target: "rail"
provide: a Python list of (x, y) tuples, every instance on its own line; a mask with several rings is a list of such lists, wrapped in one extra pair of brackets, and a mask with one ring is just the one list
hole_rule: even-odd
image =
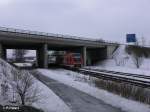
[(102, 70), (97, 69), (81, 68), (75, 68), (71, 70), (77, 71), (86, 75), (89, 75), (94, 77), (103, 79), (108, 80), (115, 81), (117, 82), (130, 84), (144, 88), (150, 88), (150, 76), (141, 75), (135, 74), (131, 74), (119, 72), (112, 71)]

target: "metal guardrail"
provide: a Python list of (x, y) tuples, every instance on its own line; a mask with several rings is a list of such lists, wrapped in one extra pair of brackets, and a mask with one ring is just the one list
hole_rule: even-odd
[(106, 41), (102, 39), (95, 39), (82, 37), (74, 36), (66, 35), (58, 34), (50, 33), (35, 31), (25, 30), (12, 28), (0, 27), (0, 31), (8, 32), (17, 33), (26, 34), (33, 35), (37, 35), (51, 37), (65, 38), (70, 39), (74, 39), (83, 40), (96, 42), (101, 43), (115, 44), (119, 44), (117, 42), (107, 41)]

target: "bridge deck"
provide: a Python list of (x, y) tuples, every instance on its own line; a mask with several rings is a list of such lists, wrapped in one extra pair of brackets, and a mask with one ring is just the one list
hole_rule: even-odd
[(116, 45), (116, 43), (106, 43), (105, 41), (101, 40), (96, 40), (88, 38), (85, 38), (73, 36), (64, 35), (48, 33), (34, 31), (22, 30), (6, 28), (0, 27), (0, 42), (7, 45), (8, 46), (12, 45), (11, 47), (15, 45), (15, 46), (20, 44), (21, 45), (30, 45), (46, 43), (50, 46), (60, 46), (60, 47), (64, 46), (69, 47), (67, 46), (78, 47), (84, 46), (88, 47), (99, 48), (109, 45)]

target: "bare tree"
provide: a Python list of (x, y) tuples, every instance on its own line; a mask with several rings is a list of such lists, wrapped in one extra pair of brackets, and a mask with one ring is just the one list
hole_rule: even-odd
[(135, 53), (133, 53), (132, 56), (133, 61), (136, 67), (136, 68), (140, 68), (141, 65), (143, 60), (143, 56)]
[(27, 52), (27, 50), (21, 49), (17, 49), (13, 51), (13, 56), (14, 56), (16, 61), (24, 61), (24, 56)]
[(40, 94), (39, 90), (35, 85), (34, 80), (30, 73), (27, 71), (23, 70), (19, 70), (14, 72), (15, 74), (14, 73), (15, 77), (13, 83), (10, 84), (13, 86), (14, 90), (18, 95), (20, 97), (21, 103), (22, 105), (31, 104), (34, 102), (38, 101), (40, 96)]
[(146, 41), (144, 37), (140, 38), (142, 39), (142, 45), (145, 46), (146, 45)]
[(1, 85), (1, 94), (4, 98), (8, 97), (8, 88), (9, 90), (8, 84), (6, 80), (4, 80)]
[[(131, 52), (131, 55), (134, 63), (136, 67), (136, 68), (140, 68), (141, 65), (143, 60), (143, 54), (141, 50), (140, 51), (139, 47), (127, 47), (127, 50)], [(139, 46), (140, 44), (140, 42), (137, 38), (136, 45)], [(144, 45), (144, 40), (143, 43)]]
[(135, 46), (126, 46), (126, 49), (125, 49), (128, 54), (131, 55), (131, 60), (132, 58), (134, 65), (135, 63), (136, 68), (140, 68), (141, 65), (143, 61), (144, 57), (143, 50), (141, 48), (139, 43), (141, 42), (138, 40), (137, 40), (135, 44)]

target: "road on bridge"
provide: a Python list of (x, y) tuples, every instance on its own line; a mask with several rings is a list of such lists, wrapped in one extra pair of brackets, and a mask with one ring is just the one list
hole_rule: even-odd
[(54, 80), (41, 74), (40, 73), (35, 75), (34, 72), (32, 74), (39, 80), (47, 86), (58, 96), (69, 106), (72, 111), (73, 112), (123, 112), (123, 111), (114, 107), (111, 107), (113, 106), (107, 104), (100, 100), (95, 98), (95, 97), (89, 95), (74, 88)]

